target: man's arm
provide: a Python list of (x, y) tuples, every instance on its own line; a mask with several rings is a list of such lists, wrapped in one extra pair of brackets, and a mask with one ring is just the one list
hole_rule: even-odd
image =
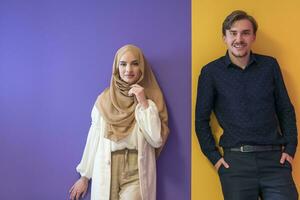
[(198, 85), (196, 105), (195, 122), (195, 126), (197, 137), (201, 147), (202, 151), (205, 155), (211, 162), (214, 165), (222, 158), (216, 146), (214, 138), (212, 134), (210, 125), (209, 124), (210, 120), (210, 116), (213, 108), (215, 91), (213, 81), (211, 76), (210, 76), (206, 67), (204, 67), (201, 71), (198, 81)]
[(297, 143), (297, 135), (296, 118), (294, 108), (291, 102), (286, 89), (280, 68), (278, 63), (275, 59), (274, 62), (274, 69), (275, 91), (275, 103), (277, 115), (279, 122), (281, 131), (287, 143), (286, 148), (285, 146), (284, 152), (288, 154), (293, 157), (294, 157), (296, 151)]

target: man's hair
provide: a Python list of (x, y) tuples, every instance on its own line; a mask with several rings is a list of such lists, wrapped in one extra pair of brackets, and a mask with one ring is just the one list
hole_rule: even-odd
[(258, 28), (257, 22), (256, 21), (252, 16), (248, 15), (245, 11), (240, 10), (236, 10), (227, 16), (223, 23), (222, 28), (222, 33), (224, 37), (226, 34), (226, 30), (230, 30), (233, 24), (237, 21), (245, 19), (250, 21), (252, 25), (254, 33), (255, 35)]

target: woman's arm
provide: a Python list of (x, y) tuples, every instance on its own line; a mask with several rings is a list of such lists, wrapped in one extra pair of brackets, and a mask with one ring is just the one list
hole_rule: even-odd
[(144, 136), (148, 143), (155, 148), (159, 148), (162, 144), (161, 129), (161, 121), (159, 115), (158, 110), (154, 102), (146, 98), (145, 92), (143, 87), (137, 84), (133, 84), (131, 88), (128, 93), (130, 95), (135, 95), (136, 99), (137, 99), (138, 103), (135, 110), (135, 117), (139, 127), (141, 129)]
[(91, 178), (93, 171), (94, 162), (96, 153), (98, 147), (100, 136), (100, 128), (101, 124), (100, 115), (98, 109), (94, 106), (91, 114), (92, 120), (92, 122), (89, 131), (86, 143), (82, 157), (81, 161), (79, 164), (76, 168), (77, 172), (81, 174), (81, 176), (87, 177), (89, 179)]
[(100, 117), (98, 109), (94, 106), (91, 114), (92, 122), (89, 131), (86, 143), (82, 157), (81, 161), (77, 167), (76, 168), (77, 172), (80, 173), (81, 177), (74, 184), (69, 191), (71, 200), (79, 199), (80, 197), (84, 197), (87, 191), (89, 179), (92, 177), (94, 163), (95, 157), (99, 142), (100, 134)]
[(161, 129), (161, 121), (159, 115), (158, 110), (154, 102), (153, 101), (148, 99), (147, 102), (149, 107), (145, 108), (140, 104), (138, 104), (135, 111), (135, 116), (139, 127), (145, 138), (149, 144), (155, 148), (159, 148), (162, 144)]

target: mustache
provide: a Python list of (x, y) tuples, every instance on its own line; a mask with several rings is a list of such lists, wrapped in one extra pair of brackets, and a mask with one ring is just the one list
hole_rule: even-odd
[(237, 42), (239, 43), (236, 42), (232, 44), (235, 45), (246, 45), (246, 43), (244, 42)]

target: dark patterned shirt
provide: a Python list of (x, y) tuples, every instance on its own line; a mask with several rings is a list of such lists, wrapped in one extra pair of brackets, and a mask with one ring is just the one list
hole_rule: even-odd
[(198, 82), (198, 86), (196, 108), (196, 119), (195, 123), (197, 136), (203, 152), (214, 165), (221, 157), (214, 140), (209, 123), (212, 111), (214, 112), (219, 123), (223, 130), (223, 134), (220, 140), (220, 144), (223, 148), (236, 147), (243, 145), (285, 145), (285, 152), (292, 156), (295, 154), (297, 143), (297, 132), (295, 112), (288, 95), (279, 66), (275, 58), (251, 53), (249, 63), (244, 70), (232, 63), (228, 54), (210, 63), (203, 67)]

